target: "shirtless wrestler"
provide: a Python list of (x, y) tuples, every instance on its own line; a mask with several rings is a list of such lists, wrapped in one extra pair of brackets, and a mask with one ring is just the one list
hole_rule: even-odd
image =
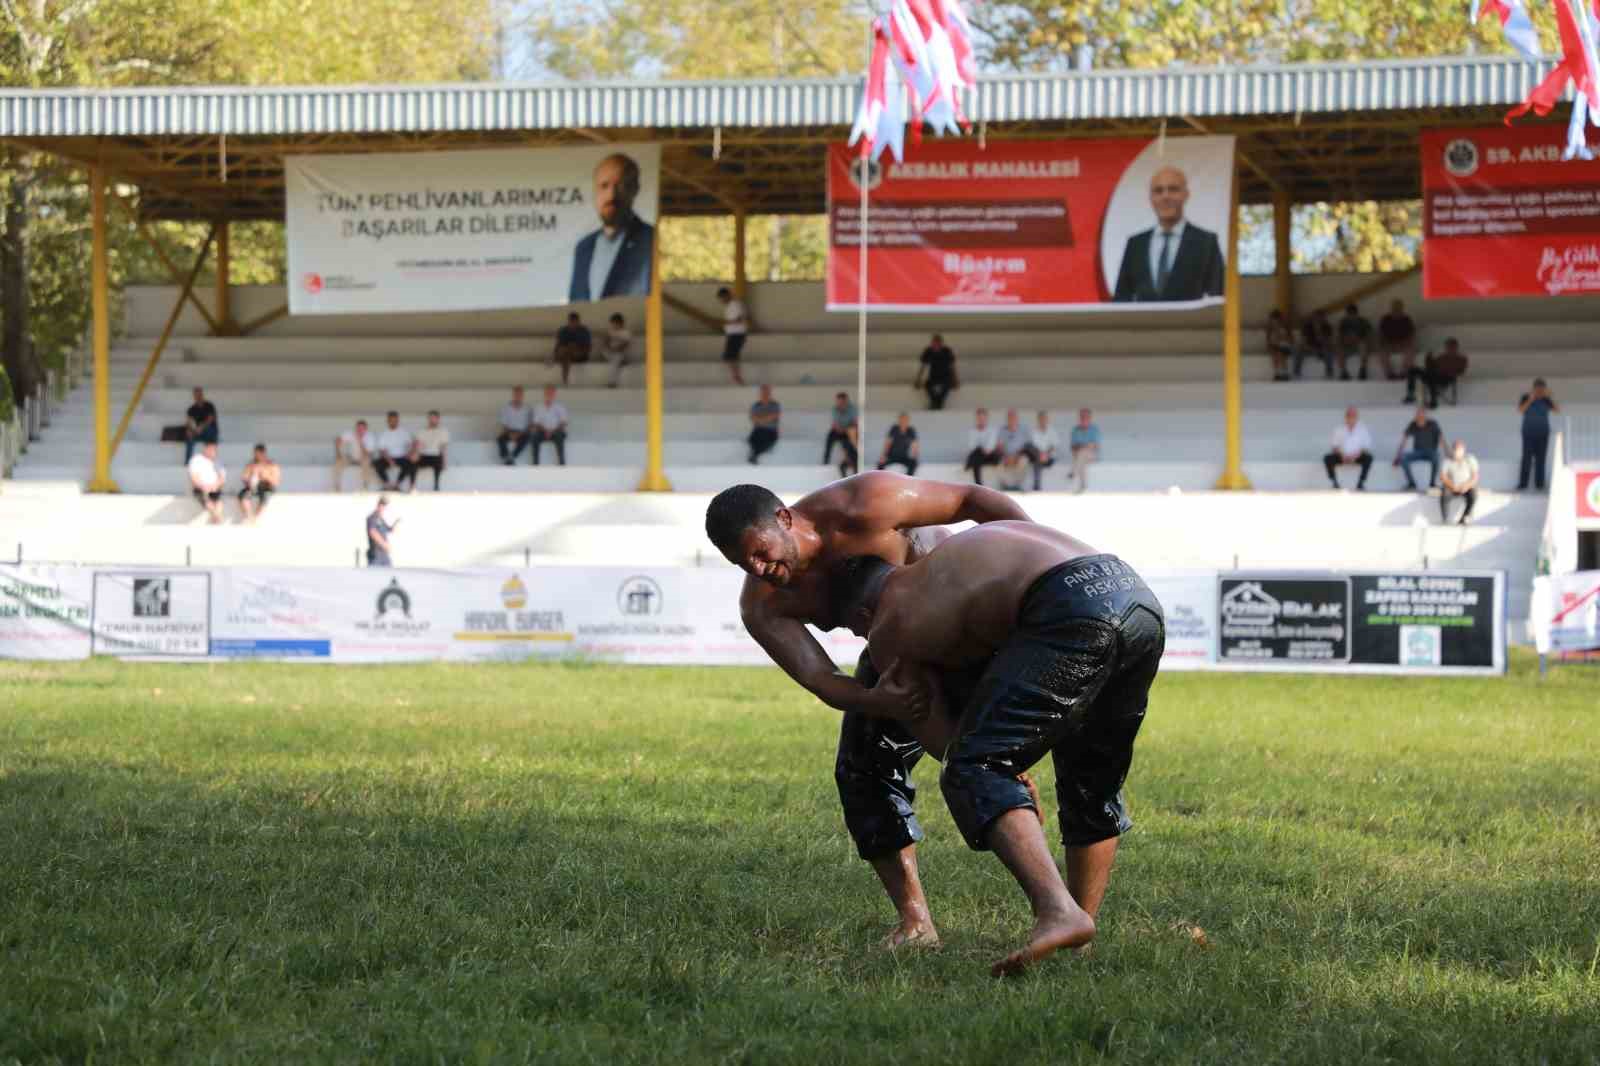
[[(993, 965), (996, 976), (1016, 972), (1060, 949), (1079, 947), (1091, 941), (1120, 835), (1130, 827), (1121, 792), (1165, 642), (1164, 616), (1159, 602), (1130, 566), (1055, 530), (1009, 520), (955, 534), (920, 561), (899, 567), (872, 556), (853, 557), (835, 570), (832, 584), (835, 607), (851, 630), (868, 638), (867, 654), (880, 670), (928, 694), (931, 721), (946, 720), (938, 671), (982, 666), (982, 675), (959, 709), (950, 708), (959, 722), (946, 752), (940, 785), (957, 825), (973, 850), (993, 850), (1024, 889), (1036, 921), (1025, 945)], [(1049, 752), (1055, 763), (1067, 876), (1064, 884), (1036, 816), (1035, 802), (1017, 777)]]
[(953, 484), (870, 471), (829, 484), (789, 507), (760, 485), (738, 485), (719, 494), (707, 508), (706, 533), (723, 555), (748, 573), (740, 603), (745, 628), (787, 674), (829, 706), (844, 712), (835, 775), (847, 827), (861, 857), (871, 863), (896, 909), (899, 924), (884, 942), (889, 945), (938, 943), (918, 873), (915, 846), (924, 835), (914, 813), (915, 790), (910, 773), (924, 750), (907, 725), (928, 713), (921, 689), (878, 677), (864, 655), (855, 678), (839, 670), (805, 626), (834, 629), (827, 578), (831, 568), (849, 557), (867, 553), (899, 564), (917, 561), (949, 533), (934, 527), (959, 522), (1027, 521), (1027, 516), (1008, 496), (982, 486)]

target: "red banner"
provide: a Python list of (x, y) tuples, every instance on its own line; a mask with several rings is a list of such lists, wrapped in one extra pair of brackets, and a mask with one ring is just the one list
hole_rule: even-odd
[(1092, 141), (991, 142), (986, 149), (973, 140), (928, 142), (908, 148), (907, 160), (866, 163), (843, 144), (830, 148), (828, 168), (829, 232), (828, 309), (854, 310), (860, 303), (861, 174), (867, 174), (867, 304), (878, 310), (956, 311), (1113, 309), (1132, 302), (1156, 309), (1179, 309), (1221, 302), (1235, 144), (1230, 136)]
[(1600, 471), (1579, 471), (1576, 475), (1577, 503), (1577, 515), (1581, 518), (1600, 518)]
[(1499, 127), (1426, 131), (1421, 135), (1424, 234), (1423, 285), (1425, 299), (1600, 293), (1600, 161), (1560, 160), (1566, 137), (1564, 126)]

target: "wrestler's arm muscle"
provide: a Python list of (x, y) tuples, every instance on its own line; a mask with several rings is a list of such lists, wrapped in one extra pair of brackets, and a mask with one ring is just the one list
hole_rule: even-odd
[(757, 599), (753, 601), (748, 593), (741, 599), (741, 615), (748, 632), (786, 674), (828, 706), (843, 712), (863, 714), (874, 717), (899, 717), (906, 713), (891, 687), (867, 688), (839, 669), (803, 623), (797, 619), (778, 615)]
[(863, 473), (849, 480), (852, 492), (839, 518), (855, 529), (906, 529), (971, 521), (978, 523), (1007, 520), (1030, 521), (1029, 517), (1016, 502), (1004, 493), (978, 485), (963, 485), (910, 477), (885, 471)]

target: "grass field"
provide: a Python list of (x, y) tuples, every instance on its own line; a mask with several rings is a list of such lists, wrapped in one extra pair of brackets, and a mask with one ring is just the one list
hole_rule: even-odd
[(943, 807), (932, 765), (920, 767), (924, 878), (947, 946), (940, 952), (891, 955), (874, 949), (892, 914), (842, 831), (831, 775), (837, 717), (771, 670), (516, 666), (341, 668), (264, 665), (0, 665), (0, 1062), (507, 1062), (998, 1063), (1597, 1063), (1600, 1048), (1600, 672), (1572, 667), (1539, 684), (1521, 659), (1508, 681), (1170, 675), (1159, 679), (1129, 786), (1137, 829), (1124, 842), (1092, 958), (1057, 958), (1017, 980), (992, 981), (986, 967), (1028, 928), (1025, 903), (993, 857), (965, 851)]

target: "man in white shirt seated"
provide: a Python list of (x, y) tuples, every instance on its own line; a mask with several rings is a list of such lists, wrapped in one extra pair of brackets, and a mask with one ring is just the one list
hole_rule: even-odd
[(427, 425), (416, 437), (417, 454), (416, 469), (413, 473), (413, 489), (415, 485), (416, 473), (423, 469), (432, 469), (434, 490), (439, 491), (440, 478), (446, 465), (446, 455), (450, 437), (449, 431), (440, 425), (440, 413), (436, 410), (430, 410), (427, 415)]
[(996, 429), (988, 426), (988, 411), (984, 408), (979, 408), (975, 413), (975, 426), (969, 433), (969, 450), (965, 460), (964, 469), (970, 470), (976, 484), (982, 485), (982, 467), (986, 465), (997, 465), (1002, 458)]
[(375, 436), (368, 430), (368, 423), (363, 419), (356, 422), (353, 430), (345, 432), (335, 439), (335, 459), (333, 471), (333, 486), (336, 493), (342, 491), (342, 474), (346, 467), (353, 466), (359, 469), (362, 489), (369, 489), (374, 476), (372, 458), (377, 446)]
[(722, 358), (728, 366), (733, 384), (743, 385), (740, 359), (748, 332), (748, 316), (744, 303), (735, 297), (731, 289), (724, 287), (718, 290), (717, 297), (724, 305), (724, 334), (725, 342)]
[(544, 391), (542, 404), (533, 409), (531, 438), (532, 442), (532, 465), (540, 465), (541, 446), (548, 441), (554, 443), (559, 465), (565, 466), (565, 444), (567, 437), (568, 413), (566, 407), (555, 400), (557, 389), (553, 386), (546, 386)]
[(499, 418), (501, 430), (496, 439), (500, 457), (504, 465), (511, 466), (530, 442), (529, 429), (531, 425), (532, 411), (524, 402), (524, 390), (522, 386), (515, 386), (512, 391), (511, 401), (502, 407)]
[[(400, 426), (398, 413), (390, 410), (387, 414), (387, 428), (378, 435), (378, 449), (373, 461), (374, 470), (381, 480), (385, 490), (394, 490), (409, 479), (408, 492), (414, 490), (416, 473), (416, 444), (414, 436), (407, 430)], [(396, 469), (396, 477), (391, 484), (389, 473), (391, 468)]]
[(619, 313), (613, 313), (609, 319), (608, 330), (603, 343), (604, 356), (612, 365), (609, 387), (614, 389), (618, 387), (625, 368), (631, 361), (631, 351), (632, 337), (626, 326), (624, 316)]
[(217, 460), (217, 443), (212, 441), (205, 443), (190, 459), (186, 467), (193, 496), (209, 516), (210, 524), (222, 524), (225, 518), (221, 501), (225, 483), (225, 469)]
[(1060, 444), (1059, 437), (1049, 422), (1049, 413), (1042, 410), (1038, 412), (1036, 426), (1029, 431), (1029, 439), (1024, 451), (1033, 468), (1033, 491), (1040, 491), (1042, 487), (1042, 474), (1045, 469), (1053, 467)]
[(1336, 489), (1340, 487), (1335, 472), (1338, 467), (1344, 465), (1357, 465), (1361, 469), (1356, 489), (1363, 492), (1373, 460), (1373, 440), (1369, 430), (1359, 419), (1358, 410), (1353, 406), (1346, 409), (1344, 422), (1332, 433), (1332, 448), (1322, 459), (1331, 484)]
[(1441, 468), (1440, 481), (1442, 489), (1440, 498), (1441, 516), (1443, 524), (1450, 524), (1449, 511), (1451, 500), (1464, 499), (1465, 506), (1457, 525), (1469, 524), (1476, 500), (1479, 477), (1479, 464), (1475, 457), (1468, 453), (1465, 441), (1459, 439), (1454, 442), (1450, 455)]
[(1028, 461), (1027, 451), (1029, 440), (1029, 432), (1021, 427), (1018, 410), (1008, 409), (1005, 424), (998, 434), (998, 443), (1001, 454), (1000, 480), (1003, 488), (1010, 490), (1021, 490), (1026, 480)]

